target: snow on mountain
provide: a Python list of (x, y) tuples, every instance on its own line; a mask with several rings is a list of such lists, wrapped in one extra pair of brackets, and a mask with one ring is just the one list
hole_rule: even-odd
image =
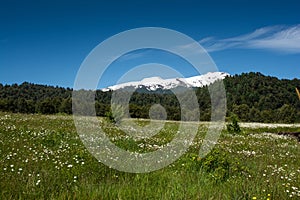
[(209, 85), (217, 80), (224, 79), (226, 76), (230, 76), (230, 74), (223, 72), (209, 72), (209, 73), (202, 75), (186, 78), (181, 78), (163, 79), (159, 77), (156, 77), (146, 78), (140, 81), (134, 82), (129, 82), (115, 85), (102, 89), (102, 91), (116, 90), (121, 89), (127, 87), (133, 87), (136, 89), (145, 87), (148, 91), (154, 91), (160, 88), (161, 89), (170, 89), (175, 88), (180, 86), (183, 87), (202, 87), (208, 85)]

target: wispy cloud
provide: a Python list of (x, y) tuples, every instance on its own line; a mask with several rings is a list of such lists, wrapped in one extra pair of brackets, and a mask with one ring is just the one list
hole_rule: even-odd
[(204, 46), (206, 50), (210, 52), (226, 50), (227, 49), (260, 49), (267, 50), (276, 51), (284, 53), (300, 53), (300, 24), (292, 26), (275, 26), (265, 27), (258, 29), (253, 32), (246, 34), (230, 38), (226, 38), (220, 39), (213, 37), (204, 38), (198, 42)]
[(121, 61), (124, 61), (133, 60), (144, 57), (152, 53), (153, 50), (151, 49), (147, 49), (147, 48), (145, 49), (141, 49), (130, 52), (127, 53), (118, 58), (120, 62)]

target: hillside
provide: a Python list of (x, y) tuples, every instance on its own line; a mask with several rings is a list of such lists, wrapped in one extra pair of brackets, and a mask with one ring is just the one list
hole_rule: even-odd
[[(300, 87), (300, 79), (289, 80), (283, 79), (281, 80), (275, 77), (266, 76), (260, 73), (255, 73), (254, 72), (231, 76), (227, 76), (224, 80), (227, 96), (227, 101), (228, 115), (235, 113), (239, 117), (241, 121), (294, 123), (300, 121), (300, 102), (295, 92), (295, 87)], [(72, 89), (68, 88), (56, 87), (34, 84), (26, 82), (20, 85), (15, 84), (11, 85), (4, 85), (0, 84), (0, 110), (4, 111), (26, 113), (41, 113), (46, 114), (63, 113), (72, 114)], [(164, 90), (160, 89), (154, 92), (135, 92), (132, 96), (130, 102), (130, 113), (132, 117), (141, 118), (148, 118), (149, 109), (153, 103), (159, 103), (166, 108), (169, 120), (180, 120), (180, 106), (174, 94), (169, 90)], [(201, 114), (200, 119), (205, 121), (210, 120), (210, 97), (208, 91), (208, 86), (194, 88), (198, 98)], [(110, 109), (110, 100), (112, 91), (104, 92), (100, 90), (96, 92), (96, 102), (95, 104), (97, 115), (102, 116)], [(88, 90), (87, 93), (94, 94)]]
[(146, 78), (140, 81), (134, 82), (129, 82), (116, 85), (106, 88), (102, 89), (102, 91), (106, 91), (113, 90), (113, 91), (126, 88), (127, 87), (132, 87), (135, 89), (143, 89), (146, 91), (156, 91), (160, 89), (161, 90), (168, 90), (179, 87), (188, 87), (186, 88), (201, 87), (206, 86), (211, 84), (218, 80), (223, 80), (226, 76), (230, 76), (230, 74), (223, 72), (209, 72), (209, 73), (202, 75), (191, 77), (185, 78), (181, 78), (163, 79), (160, 77), (154, 77)]

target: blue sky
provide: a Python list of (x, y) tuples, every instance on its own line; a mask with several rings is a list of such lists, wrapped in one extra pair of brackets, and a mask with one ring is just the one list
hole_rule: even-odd
[[(274, 1), (239, 0), (219, 1), (159, 0), (127, 1), (33, 1), (1, 1), (0, 12), (0, 83), (6, 84), (21, 83), (25, 81), (42, 84), (72, 87), (79, 67), (91, 50), (104, 40), (120, 32), (139, 27), (162, 27), (172, 29), (183, 33), (191, 37), (205, 47), (215, 62), (219, 70), (233, 74), (252, 71), (258, 71), (268, 75), (291, 79), (300, 77), (300, 2), (296, 0)], [(171, 59), (172, 55), (157, 51), (146, 50), (130, 53), (130, 59), (121, 59), (113, 63), (113, 67), (106, 74), (99, 87), (105, 87), (113, 84), (132, 66), (154, 61), (168, 65), (174, 65), (184, 71), (185, 76), (197, 75), (195, 71), (191, 70), (184, 61), (177, 58)]]

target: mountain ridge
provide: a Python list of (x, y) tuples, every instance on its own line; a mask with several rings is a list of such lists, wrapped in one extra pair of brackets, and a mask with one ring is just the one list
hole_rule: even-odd
[(129, 82), (118, 84), (101, 89), (101, 90), (105, 92), (110, 90), (113, 91), (126, 88), (127, 87), (132, 87), (136, 89), (144, 88), (149, 91), (155, 91), (159, 89), (166, 90), (168, 90), (179, 87), (196, 88), (197, 88), (209, 85), (213, 83), (218, 80), (222, 80), (226, 78), (224, 77), (230, 76), (230, 74), (225, 72), (208, 72), (208, 73), (201, 75), (185, 78), (177, 78), (163, 79), (160, 77), (153, 77), (145, 78), (140, 81)]

